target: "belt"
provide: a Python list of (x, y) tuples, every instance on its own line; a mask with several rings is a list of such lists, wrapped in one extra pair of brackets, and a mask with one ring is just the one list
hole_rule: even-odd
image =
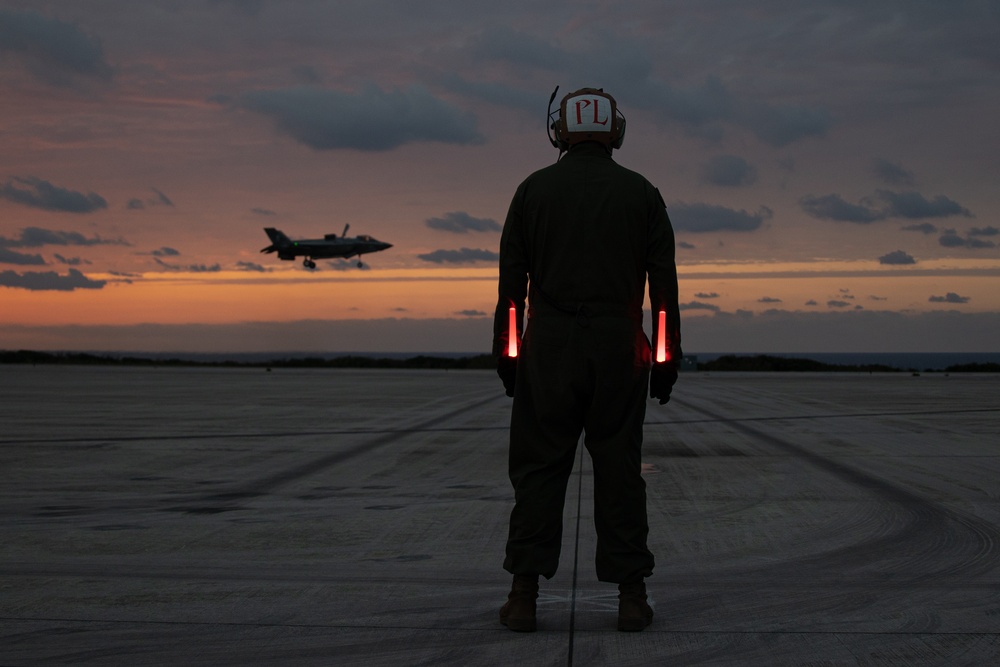
[(642, 308), (619, 303), (583, 302), (574, 302), (560, 301), (552, 298), (537, 286), (533, 286), (532, 293), (538, 295), (540, 299), (530, 301), (528, 312), (529, 318), (535, 316), (553, 312), (574, 317), (579, 325), (584, 328), (589, 327), (591, 317), (617, 317), (626, 318), (641, 324), (643, 316)]

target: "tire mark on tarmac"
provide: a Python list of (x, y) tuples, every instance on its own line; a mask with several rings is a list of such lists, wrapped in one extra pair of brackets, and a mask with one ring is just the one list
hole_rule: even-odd
[[(267, 439), (272, 438), (347, 435), (365, 435), (398, 433), (399, 429), (346, 429), (332, 430), (264, 432), (160, 435), (120, 436), (80, 436), (61, 438), (28, 438), (0, 439), (0, 446), (33, 444), (38, 445), (67, 445), (87, 443), (115, 443), (169, 441), (195, 441), (239, 438), (246, 439)], [(768, 416), (731, 418), (721, 417), (661, 421), (645, 420), (644, 426), (668, 426), (707, 423), (740, 423), (782, 421), (814, 421), (832, 419), (907, 416), (934, 416), (979, 413), (999, 413), (1000, 408), (975, 408), (926, 411), (900, 411)], [(430, 426), (421, 428), (415, 427), (405, 429), (410, 433), (435, 431), (448, 432), (474, 432), (508, 430), (508, 425), (489, 427), (458, 427), (436, 428)], [(675, 404), (683, 403), (683, 400), (673, 399)]]
[[(428, 430), (435, 426), (449, 421), (463, 414), (500, 399), (502, 395), (491, 394), (487, 398), (468, 402), (452, 410), (436, 415), (407, 427), (393, 429), (370, 439), (366, 439), (351, 446), (293, 466), (269, 475), (245, 482), (227, 492), (216, 493), (190, 500), (172, 508), (175, 511), (207, 511), (213, 508), (194, 507), (198, 504), (234, 501), (256, 497), (272, 492), (276, 489), (303, 478), (320, 472), (332, 466), (343, 463), (362, 454), (367, 454), (378, 448), (412, 434)], [(228, 505), (223, 510), (238, 509), (238, 506)]]
[[(901, 525), (887, 533), (822, 553), (755, 568), (740, 570), (741, 574), (772, 575), (778, 579), (788, 578), (790, 566), (803, 578), (828, 579), (831, 573), (843, 573), (846, 568), (871, 566), (876, 559), (897, 556), (912, 569), (908, 573), (884, 572), (886, 582), (917, 584), (930, 583), (941, 577), (968, 577), (986, 574), (1000, 566), (1000, 554), (997, 549), (1000, 539), (999, 527), (978, 517), (945, 507), (888, 480), (816, 453), (787, 439), (738, 420), (727, 420), (715, 411), (683, 401), (677, 401), (686, 408), (703, 414), (737, 431), (804, 461), (821, 470), (854, 486), (862, 488), (902, 510), (901, 514), (908, 517)], [(927, 566), (927, 571), (919, 572), (920, 566)]]
[[(682, 400), (677, 402), (839, 479), (873, 494), (885, 510), (873, 513), (868, 523), (881, 521), (885, 527), (869, 537), (846, 532), (841, 539), (843, 545), (818, 553), (787, 557), (778, 552), (774, 561), (764, 564), (722, 566), (694, 577), (676, 577), (677, 592), (671, 601), (667, 622), (685, 623), (689, 619), (715, 619), (713, 633), (722, 638), (729, 634), (718, 630), (737, 628), (754, 634), (801, 635), (838, 628), (837, 634), (852, 646), (860, 635), (892, 637), (901, 634), (932, 644), (954, 623), (954, 607), (983, 606), (996, 599), (999, 531), (995, 524), (938, 504), (894, 482), (811, 451), (805, 446), (742, 421), (725, 420), (719, 413)], [(730, 660), (739, 642), (730, 640), (697, 647), (684, 657), (694, 663)], [(996, 642), (996, 634), (985, 636), (989, 642)], [(863, 522), (852, 530), (863, 529)]]

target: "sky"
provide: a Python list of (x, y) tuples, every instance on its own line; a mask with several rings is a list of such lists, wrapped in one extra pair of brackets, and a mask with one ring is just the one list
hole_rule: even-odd
[[(441, 0), (144, 0), (0, 1), (0, 349), (177, 352), (489, 352), (500, 233), (512, 193), (527, 175), (558, 158), (545, 133), (549, 95), (593, 85), (613, 94), (628, 124), (616, 161), (646, 176), (662, 193), (676, 234), (684, 352), (997, 352), (1000, 327), (1000, 4), (994, 0), (756, 0), (515, 1)], [(270, 243), (262, 228), (277, 227), (295, 240), (343, 232), (345, 226), (394, 245), (362, 261), (319, 260), (315, 271), (259, 251)]]

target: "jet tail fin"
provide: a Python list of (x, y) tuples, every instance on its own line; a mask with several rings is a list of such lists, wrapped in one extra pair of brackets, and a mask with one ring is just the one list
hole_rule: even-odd
[(281, 231), (275, 228), (264, 228), (264, 230), (272, 242), (272, 245), (262, 249), (260, 252), (265, 253), (272, 253), (284, 247), (291, 245), (291, 240)]

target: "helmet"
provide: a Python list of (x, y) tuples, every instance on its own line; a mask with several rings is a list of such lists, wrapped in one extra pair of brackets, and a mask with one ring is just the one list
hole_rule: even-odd
[(562, 98), (558, 111), (558, 117), (553, 119), (554, 113), (550, 108), (558, 90), (558, 85), (550, 97), (549, 108), (549, 138), (551, 143), (562, 151), (568, 150), (571, 146), (584, 141), (596, 141), (602, 143), (609, 149), (619, 149), (623, 143), (626, 125), (625, 118), (618, 109), (615, 99), (601, 89), (593, 88), (584, 88), (570, 93)]

